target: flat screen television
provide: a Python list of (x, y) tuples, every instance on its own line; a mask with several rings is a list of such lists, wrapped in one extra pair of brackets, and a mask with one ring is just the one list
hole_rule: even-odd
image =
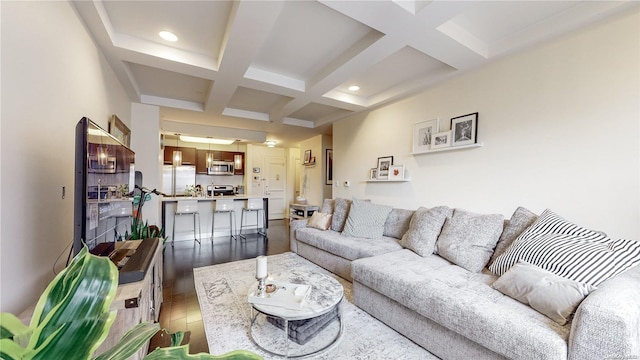
[(122, 238), (128, 228), (133, 211), (131, 198), (127, 195), (134, 189), (135, 173), (135, 153), (116, 138), (101, 128), (85, 116), (78, 123), (76, 127), (74, 222), (74, 234), (73, 255), (77, 254), (85, 243), (92, 254), (105, 256), (112, 252), (116, 241)]

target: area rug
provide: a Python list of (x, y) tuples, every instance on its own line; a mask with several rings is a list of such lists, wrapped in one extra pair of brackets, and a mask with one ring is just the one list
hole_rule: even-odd
[[(255, 259), (244, 260), (194, 269), (194, 279), (210, 353), (220, 354), (239, 349), (251, 350), (267, 359), (278, 358), (259, 349), (252, 341), (249, 335), (249, 330), (251, 310), (247, 300), (248, 291), (255, 283)], [(338, 277), (293, 253), (289, 252), (268, 257), (268, 272), (273, 274), (291, 269), (313, 271), (334, 277), (343, 285), (345, 297), (342, 304), (344, 327), (342, 336), (338, 342), (327, 350), (309, 358), (322, 359), (438, 359), (433, 355), (360, 309), (353, 304), (352, 284)], [(314, 342), (318, 344), (328, 343), (337, 333), (340, 326), (335, 322), (317, 334), (306, 346), (314, 346)], [(272, 331), (273, 344), (266, 344), (270, 348), (280, 343), (284, 344), (284, 333), (274, 325), (271, 330), (266, 325), (262, 331)], [(293, 354), (300, 350), (293, 342), (290, 346)]]

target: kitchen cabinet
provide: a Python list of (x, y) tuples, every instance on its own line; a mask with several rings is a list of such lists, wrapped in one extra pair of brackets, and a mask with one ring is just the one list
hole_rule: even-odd
[(229, 161), (233, 161), (233, 152), (223, 151), (214, 151), (214, 160), (220, 160)]
[(173, 152), (175, 150), (182, 151), (182, 165), (196, 165), (196, 149), (194, 148), (183, 147), (169, 146), (164, 146), (164, 164), (172, 164)]
[(212, 153), (214, 152), (212, 151), (206, 150), (202, 150), (198, 149), (197, 151), (196, 149), (196, 173), (201, 174), (208, 174), (207, 154)]

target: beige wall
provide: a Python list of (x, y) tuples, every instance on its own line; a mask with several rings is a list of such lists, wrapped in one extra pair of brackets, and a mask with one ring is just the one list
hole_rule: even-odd
[[(588, 227), (602, 230), (613, 236), (640, 239), (640, 43), (640, 14), (636, 11), (623, 15), (457, 77), (408, 99), (371, 112), (350, 117), (335, 123), (333, 139), (335, 164), (334, 197), (360, 197), (408, 209), (446, 205), (483, 213), (501, 213), (508, 217), (520, 204), (538, 213), (549, 207), (568, 219)], [(450, 118), (479, 111), (479, 141), (485, 142), (483, 148), (411, 156), (413, 123), (440, 117), (442, 129), (449, 129)], [(404, 183), (364, 183), (369, 170), (376, 165), (377, 157), (393, 155), (396, 164), (405, 164), (412, 181)], [(341, 186), (343, 180), (350, 180), (352, 187)]]
[[(34, 302), (57, 271), (64, 266), (73, 235), (74, 144), (76, 123), (86, 115), (106, 130), (110, 114), (115, 114), (130, 127), (130, 103), (115, 76), (83, 27), (69, 2), (52, 2), (1, 2), (1, 70), (2, 75), (1, 102), (1, 149), (0, 246), (0, 311), (20, 312)], [(62, 187), (66, 187), (66, 198), (61, 198)]]

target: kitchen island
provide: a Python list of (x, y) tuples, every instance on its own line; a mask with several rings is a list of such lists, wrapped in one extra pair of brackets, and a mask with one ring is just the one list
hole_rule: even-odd
[[(198, 210), (200, 218), (202, 234), (200, 240), (211, 238), (212, 217), (216, 200), (221, 199), (234, 199), (235, 223), (235, 236), (239, 232), (241, 223), (242, 210), (246, 205), (248, 199), (262, 199), (264, 211), (264, 223), (256, 222), (255, 213), (245, 215), (245, 226), (242, 233), (256, 233), (262, 229), (265, 231), (268, 227), (268, 197), (241, 195), (223, 195), (225, 196), (201, 197), (187, 197), (183, 196), (169, 197), (162, 197), (162, 226), (167, 236), (172, 233), (174, 224), (173, 221), (178, 200), (198, 200)], [(175, 228), (176, 239), (168, 239), (168, 241), (179, 241), (188, 240), (193, 241), (193, 219), (189, 216), (178, 216), (176, 219), (176, 230)], [(216, 228), (213, 236), (230, 236), (229, 221), (227, 214), (216, 214)]]

